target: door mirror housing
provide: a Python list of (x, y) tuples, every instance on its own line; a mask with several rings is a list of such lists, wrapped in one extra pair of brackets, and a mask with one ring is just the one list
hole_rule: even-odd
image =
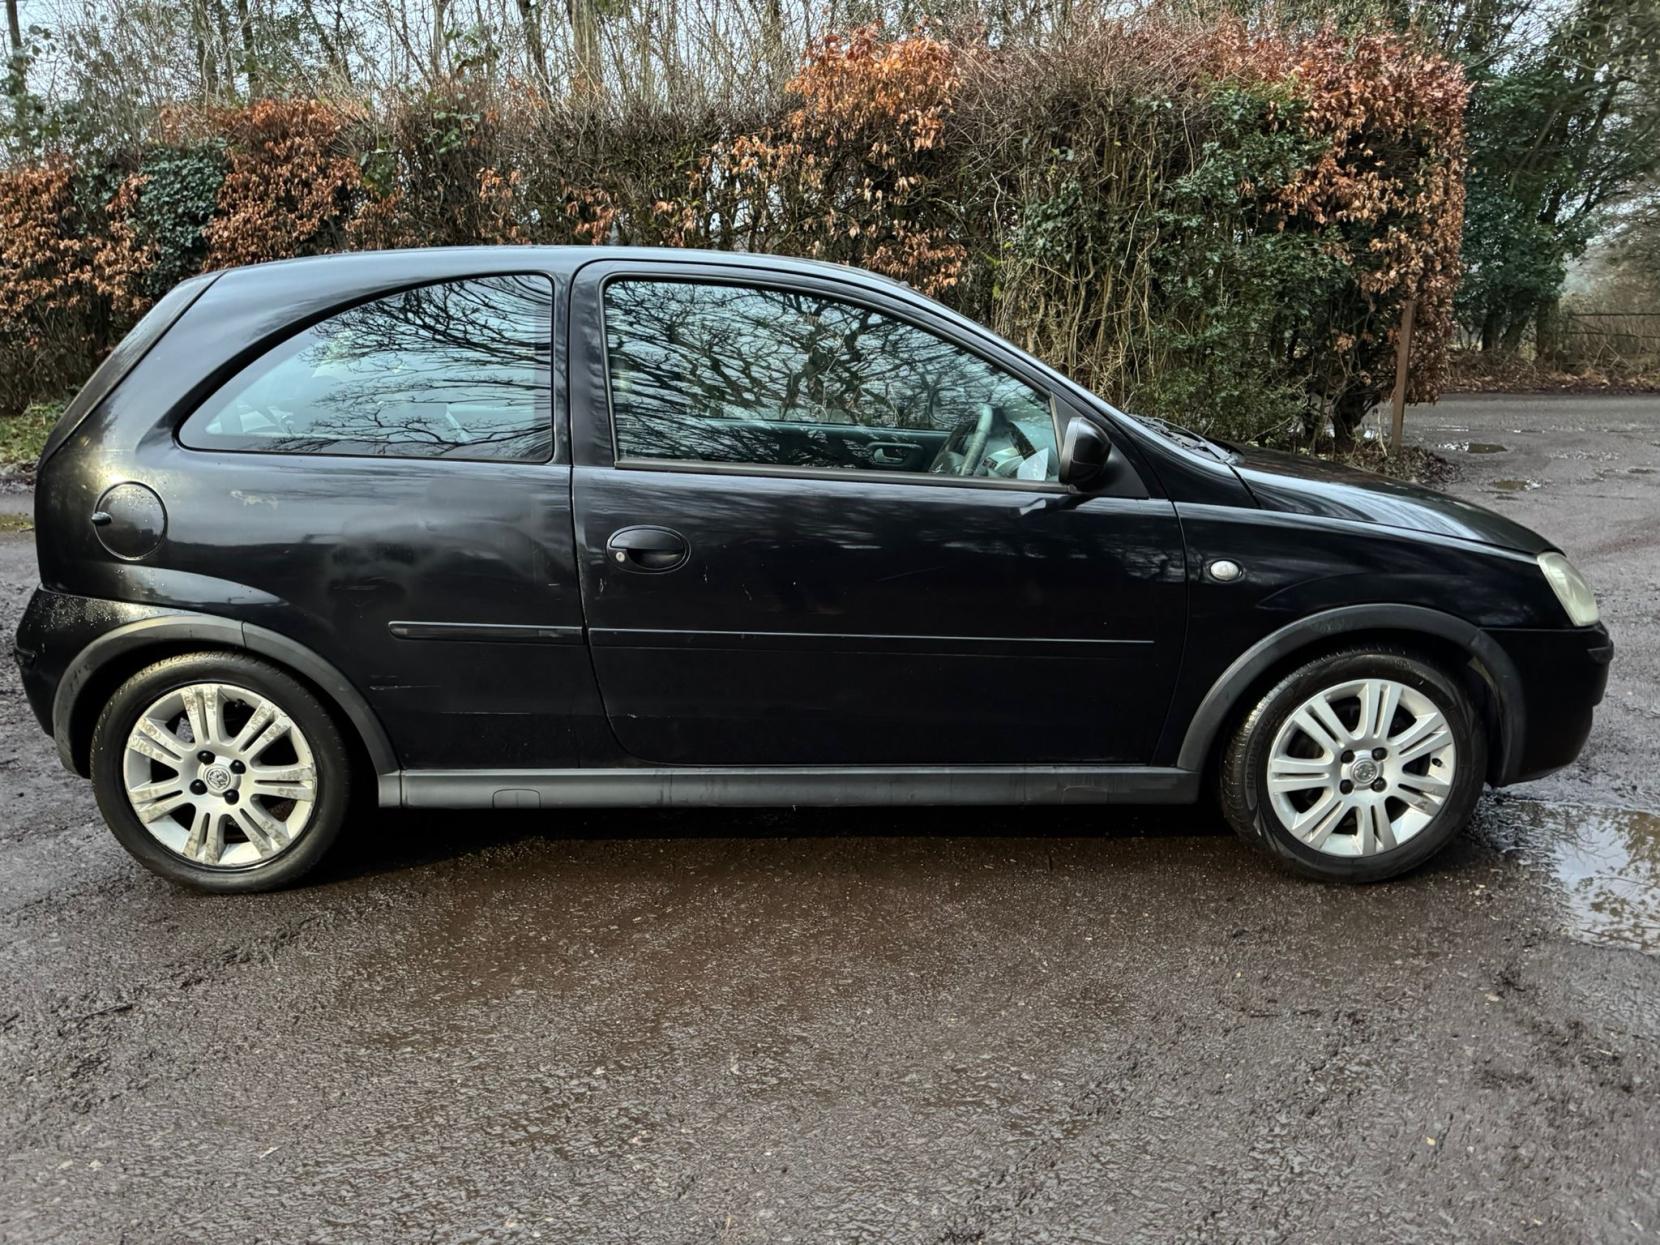
[(1112, 454), (1111, 442), (1093, 421), (1081, 416), (1073, 416), (1066, 428), (1059, 457), (1058, 478), (1061, 483), (1076, 487), (1083, 487), (1097, 480), (1104, 474)]

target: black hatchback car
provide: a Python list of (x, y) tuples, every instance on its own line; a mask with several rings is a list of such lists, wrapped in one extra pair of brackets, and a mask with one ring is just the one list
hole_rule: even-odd
[(1193, 802), (1210, 789), (1244, 838), (1306, 874), (1361, 882), (1421, 863), (1461, 828), (1484, 783), (1511, 784), (1571, 762), (1585, 741), (1613, 652), (1588, 586), (1549, 541), (1481, 507), (1315, 461), (1217, 444), (1167, 424), (1127, 416), (987, 331), (900, 285), (853, 269), (767, 257), (652, 250), (511, 248), (416, 251), (306, 259), (203, 275), (168, 294), (98, 370), (49, 439), (37, 478), (40, 585), (19, 627), (16, 654), (33, 708), (127, 850), (162, 876), (214, 891), (255, 890), (291, 881), (316, 863), (340, 832), (355, 790), (386, 806), (519, 809), (563, 806)]

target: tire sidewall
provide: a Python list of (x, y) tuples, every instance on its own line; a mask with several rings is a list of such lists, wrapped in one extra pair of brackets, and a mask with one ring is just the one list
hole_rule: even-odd
[[(202, 653), (165, 659), (139, 672), (119, 687), (100, 715), (93, 734), (89, 768), (98, 806), (113, 835), (134, 858), (157, 875), (184, 886), (219, 893), (241, 893), (274, 889), (294, 881), (314, 867), (338, 837), (350, 800), (349, 756), (332, 717), (312, 693), (288, 675), (265, 662), (240, 654)], [(221, 869), (196, 864), (173, 853), (151, 835), (128, 801), (123, 771), (126, 740), (139, 714), (168, 692), (200, 681), (234, 684), (268, 697), (299, 726), (310, 746), (318, 785), (311, 818), (298, 842), (270, 861), (237, 869)]]
[[(1348, 652), (1310, 663), (1286, 677), (1268, 692), (1246, 723), (1241, 770), (1245, 807), (1251, 826), (1269, 848), (1303, 873), (1343, 881), (1378, 881), (1417, 867), (1444, 847), (1466, 825), (1483, 788), (1486, 765), (1486, 739), (1468, 694), (1452, 679), (1427, 662), (1405, 653), (1382, 651)], [(1426, 694), (1448, 721), (1456, 747), (1457, 765), (1450, 792), (1434, 819), (1400, 848), (1364, 857), (1340, 857), (1321, 852), (1297, 839), (1283, 824), (1273, 809), (1267, 789), (1268, 760), (1273, 741), (1291, 714), (1317, 692), (1359, 678), (1387, 678)]]

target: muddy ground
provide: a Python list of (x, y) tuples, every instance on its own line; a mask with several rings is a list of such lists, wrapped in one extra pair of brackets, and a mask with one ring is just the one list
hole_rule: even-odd
[[(1476, 829), (1420, 874), (1367, 890), (1328, 888), (1277, 875), (1204, 812), (1061, 810), (383, 816), (360, 825), (310, 886), (278, 895), (216, 900), (176, 891), (130, 863), (99, 823), (86, 785), (63, 774), (5, 666), (0, 689), (0, 1238), (18, 1241), (1256, 1241), (1624, 1241), (1660, 1234), (1660, 824), (1660, 696), (1660, 400), (1475, 397), (1411, 412), (1414, 434), (1462, 467), (1455, 490), (1548, 531), (1596, 583), (1619, 648), (1608, 699), (1579, 767), (1484, 801)], [(0, 532), (0, 625), (8, 634), (35, 575), (29, 534)]]

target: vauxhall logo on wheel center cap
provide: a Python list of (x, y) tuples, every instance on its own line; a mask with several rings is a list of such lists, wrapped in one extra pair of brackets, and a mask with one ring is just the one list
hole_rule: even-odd
[(214, 793), (221, 793), (229, 789), (233, 781), (231, 773), (224, 767), (217, 765), (212, 765), (202, 771), (201, 778), (208, 790)]
[(1369, 784), (1377, 778), (1379, 769), (1376, 761), (1370, 758), (1362, 758), (1355, 761), (1352, 771), (1353, 781), (1361, 785)]

